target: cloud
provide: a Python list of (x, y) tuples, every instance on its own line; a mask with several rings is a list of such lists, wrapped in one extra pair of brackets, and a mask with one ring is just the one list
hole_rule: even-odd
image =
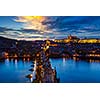
[(18, 39), (23, 40), (31, 40), (29, 39), (34, 40), (38, 38), (39, 39), (43, 36), (41, 34), (37, 34), (35, 33), (39, 31), (38, 30), (30, 29), (17, 29), (2, 27), (0, 27), (0, 36), (7, 37), (5, 38), (10, 38), (20, 40)]
[(17, 31), (29, 33), (35, 33), (40, 31), (33, 29), (21, 29)]
[(11, 31), (15, 31), (13, 29), (4, 27), (0, 27), (0, 32)]
[(75, 35), (81, 37), (88, 36), (92, 37), (90, 36), (96, 36), (100, 37), (100, 17), (92, 16), (17, 16), (16, 19), (13, 20), (18, 23), (22, 23), (23, 24), (23, 28), (19, 29), (8, 28), (4, 27), (0, 27), (0, 34), (4, 35), (5, 32), (5, 35), (14, 38), (30, 40), (35, 39), (42, 39), (51, 38), (49, 39), (58, 38), (64, 38), (68, 36), (70, 34)]
[(18, 17), (16, 18), (18, 19), (14, 19), (14, 21), (23, 23), (24, 28), (28, 29), (32, 29), (40, 31), (45, 31), (46, 26), (41, 23), (46, 20), (46, 17), (40, 16), (20, 16)]

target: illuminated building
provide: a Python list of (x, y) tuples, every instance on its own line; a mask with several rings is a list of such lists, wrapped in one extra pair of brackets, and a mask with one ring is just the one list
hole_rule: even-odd
[(81, 39), (77, 42), (80, 43), (100, 43), (100, 39)]
[(67, 43), (71, 42), (76, 43), (100, 43), (100, 39), (98, 39), (92, 38), (94, 39), (90, 38), (80, 39), (78, 37), (70, 35), (71, 36), (67, 36), (69, 37), (64, 39), (59, 39), (53, 40), (56, 42)]
[(61, 39), (55, 40), (53, 41), (58, 42), (66, 43), (73, 42), (77, 43), (79, 40), (79, 38), (75, 36), (70, 35), (69, 37), (68, 35), (68, 38)]

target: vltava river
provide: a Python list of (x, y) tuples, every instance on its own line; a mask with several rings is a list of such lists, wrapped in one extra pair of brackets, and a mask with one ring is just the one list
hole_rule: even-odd
[(27, 61), (21, 60), (14, 59), (16, 60), (13, 59), (9, 60), (10, 59), (6, 59), (5, 61), (0, 62), (0, 82), (5, 83), (19, 83), (30, 82), (25, 76), (30, 73), (29, 70), (29, 68), (32, 68), (30, 66), (32, 65), (32, 61), (29, 61), (25, 60)]
[[(80, 82), (78, 83), (83, 82), (100, 82), (100, 62), (98, 61), (94, 62), (93, 63), (91, 59), (91, 62), (87, 61), (76, 61), (72, 59), (58, 58), (54, 58), (50, 59), (52, 67), (57, 69), (57, 75), (59, 79), (60, 77), (60, 81), (61, 83), (65, 83), (68, 82), (66, 83), (72, 82), (70, 83)], [(32, 62), (33, 61), (25, 60), (27, 61), (21, 60), (19, 60), (15, 59), (17, 60), (11, 59), (13, 60), (6, 59), (5, 61), (1, 61), (0, 64), (0, 82), (3, 83), (26, 83), (31, 81), (25, 77), (27, 75), (31, 73), (29, 70), (31, 68)]]
[(100, 62), (98, 60), (94, 62), (93, 60), (87, 61), (82, 60), (84, 61), (79, 60), (81, 61), (76, 61), (72, 59), (58, 58), (60, 59), (51, 59), (51, 63), (54, 68), (56, 68), (59, 79), (60, 77), (60, 82), (62, 83), (71, 82), (71, 83), (75, 82), (73, 83), (77, 82), (79, 83), (84, 82), (88, 83), (89, 82), (100, 82)]

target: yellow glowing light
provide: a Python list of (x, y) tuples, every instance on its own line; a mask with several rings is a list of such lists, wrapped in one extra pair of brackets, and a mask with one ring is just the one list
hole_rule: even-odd
[(46, 20), (46, 17), (42, 16), (20, 16), (16, 19), (14, 20), (18, 22), (23, 22), (25, 24), (23, 24), (25, 28), (29, 29), (33, 29), (38, 30), (44, 33), (45, 29), (46, 31), (46, 26), (41, 23)]
[(33, 18), (37, 19), (39, 21), (44, 21), (45, 19), (45, 17), (41, 16), (33, 16)]
[(21, 16), (21, 19), (23, 19), (27, 21), (35, 21), (33, 20), (40, 22), (44, 21), (45, 19), (45, 17), (41, 16)]

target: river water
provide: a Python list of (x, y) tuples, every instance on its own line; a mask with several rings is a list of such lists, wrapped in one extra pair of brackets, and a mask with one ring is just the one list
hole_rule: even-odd
[[(54, 58), (50, 59), (50, 60), (52, 67), (56, 69), (57, 73), (57, 77), (60, 78), (60, 82), (63, 83), (78, 83), (76, 82), (80, 83), (87, 82), (85, 83), (96, 82), (100, 82), (100, 62), (98, 60), (96, 61), (91, 60), (89, 61), (82, 60), (76, 61), (72, 59), (58, 58)], [(31, 68), (32, 62), (33, 61), (27, 60), (19, 60), (15, 59), (17, 60), (11, 59), (12, 60), (6, 59), (5, 61), (1, 61), (0, 64), (0, 83), (27, 83), (31, 81), (25, 77), (27, 75), (31, 73), (29, 70)]]

